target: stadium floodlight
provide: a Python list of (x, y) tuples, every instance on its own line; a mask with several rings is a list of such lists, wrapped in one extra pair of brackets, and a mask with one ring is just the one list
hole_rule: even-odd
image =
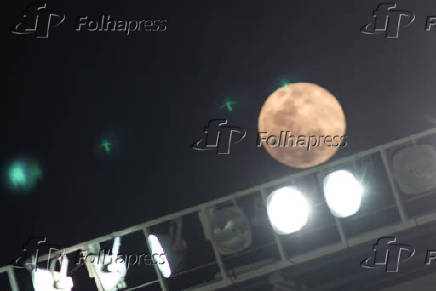
[(413, 145), (402, 149), (395, 153), (393, 157), (393, 164), (392, 166), (393, 174), (400, 189), (403, 193), (411, 195), (421, 194), (436, 188), (436, 151), (432, 145)]
[[(36, 267), (32, 269), (32, 283), (35, 291), (54, 291), (59, 290), (70, 291), (73, 287), (73, 283), (72, 278), (67, 276), (68, 260), (66, 256), (61, 256), (61, 267), (59, 272), (54, 270), (54, 264), (51, 264), (50, 269), (51, 270), (47, 270)], [(54, 263), (57, 261), (53, 261)]]
[(324, 196), (331, 213), (338, 218), (344, 218), (353, 215), (359, 211), (364, 190), (360, 182), (356, 179), (352, 173), (346, 170), (337, 170), (325, 176), (323, 181), (324, 187)]
[(94, 259), (91, 263), (94, 265), (94, 269), (99, 281), (102, 288), (106, 291), (115, 291), (122, 288), (126, 288), (126, 284), (124, 280), (127, 272), (126, 262), (122, 259), (118, 258), (119, 248), (121, 244), (121, 240), (117, 236), (114, 240), (111, 255), (106, 255), (103, 251), (103, 259), (100, 258), (100, 250), (98, 253), (98, 258)]
[(199, 213), (200, 220), (202, 224), (206, 239), (213, 241), (220, 254), (225, 255), (233, 254), (249, 248), (252, 242), (252, 234), (249, 222), (244, 212), (239, 207), (233, 206), (221, 208), (210, 208)]
[(290, 234), (299, 231), (307, 222), (310, 211), (308, 203), (306, 199), (297, 188), (290, 186), (286, 186), (272, 192), (267, 198), (267, 213), (272, 226), (275, 232), (281, 235)]
[(149, 234), (147, 237), (147, 242), (151, 255), (163, 277), (168, 278), (170, 277), (182, 269), (187, 252), (187, 247), (186, 243), (182, 238), (182, 219), (179, 218), (171, 222), (169, 233), (167, 234)]
[(158, 263), (157, 265), (163, 277), (168, 278), (172, 275), (172, 271), (167, 257), (165, 253), (165, 251), (159, 239), (156, 235), (152, 234), (150, 234), (147, 238), (147, 242), (152, 253), (153, 254), (165, 254), (160, 258), (164, 261), (163, 262), (162, 264)]

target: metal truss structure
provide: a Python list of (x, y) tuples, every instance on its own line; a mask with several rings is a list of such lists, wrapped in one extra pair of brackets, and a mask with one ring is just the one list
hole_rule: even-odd
[[(292, 183), (306, 176), (321, 174), (345, 164), (355, 162), (375, 154), (380, 155), (393, 198), (395, 202), (394, 208), (398, 213), (400, 219), (397, 223), (385, 226), (352, 236), (347, 236), (343, 228), (341, 220), (335, 218), (336, 228), (340, 236), (340, 242), (292, 256), (287, 255), (280, 237), (275, 234), (273, 239), (281, 259), (253, 268), (241, 268), (236, 278), (230, 275), (216, 246), (211, 241), (211, 246), (214, 252), (215, 260), (220, 272), (214, 281), (207, 282), (199, 286), (193, 286), (184, 290), (196, 291), (221, 289), (267, 275), (273, 272), (284, 269), (290, 266), (317, 259), (363, 243), (373, 241), (382, 236), (410, 229), (436, 221), (436, 209), (417, 215), (409, 215), (405, 207), (405, 202), (394, 179), (388, 160), (388, 150), (410, 144), (414, 144), (419, 140), (430, 137), (436, 137), (436, 127), (374, 148), (312, 168), (275, 180), (240, 191), (231, 194), (227, 196), (186, 209), (118, 231), (83, 242), (56, 252), (52, 256), (71, 253), (82, 250), (86, 250), (89, 245), (102, 243), (137, 232), (142, 232), (147, 238), (151, 227), (178, 219), (187, 215), (196, 214), (224, 203), (229, 202), (235, 204), (236, 199), (259, 193), (265, 198), (270, 188), (288, 183)], [(9, 276), (10, 288), (14, 291), (19, 291), (19, 285), (14, 275), (14, 267), (10, 265), (0, 268), (0, 273), (5, 272)], [(155, 272), (162, 291), (169, 291), (166, 281), (155, 265)], [(38, 258), (39, 262), (47, 260), (49, 256), (45, 255)], [(101, 287), (97, 288), (102, 291)]]

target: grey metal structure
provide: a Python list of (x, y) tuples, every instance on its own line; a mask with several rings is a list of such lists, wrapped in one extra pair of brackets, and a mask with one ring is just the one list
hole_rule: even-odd
[[(385, 226), (352, 236), (347, 236), (344, 231), (341, 220), (335, 219), (336, 227), (340, 237), (340, 242), (290, 257), (285, 254), (283, 244), (278, 235), (274, 235), (274, 241), (280, 257), (279, 261), (273, 261), (254, 268), (247, 268), (239, 272), (237, 277), (230, 276), (221, 256), (215, 246), (211, 244), (214, 251), (216, 263), (219, 267), (220, 273), (216, 280), (197, 286), (193, 286), (185, 290), (195, 291), (206, 290), (215, 290), (228, 287), (251, 280), (294, 265), (303, 263), (353, 247), (363, 243), (373, 241), (380, 237), (385, 235), (407, 230), (430, 223), (436, 222), (436, 210), (424, 212), (419, 215), (410, 216), (405, 209), (404, 200), (397, 188), (388, 162), (387, 151), (398, 146), (415, 143), (419, 139), (436, 135), (436, 127), (380, 146), (340, 159), (275, 180), (243, 190), (236, 192), (224, 197), (186, 209), (118, 231), (83, 242), (59, 251), (52, 255), (70, 254), (80, 250), (86, 250), (89, 245), (101, 243), (137, 232), (142, 232), (146, 237), (151, 227), (188, 215), (198, 213), (207, 209), (226, 202), (234, 202), (239, 198), (259, 193), (265, 197), (269, 188), (294, 181), (309, 175), (320, 175), (330, 169), (336, 168), (346, 163), (351, 163), (374, 154), (380, 154), (395, 203), (395, 208), (399, 215), (400, 221), (394, 224)], [(13, 291), (19, 290), (14, 274), (13, 266), (0, 267), (0, 272), (7, 272), (9, 277), (11, 287)], [(155, 268), (157, 278), (162, 290), (169, 290), (159, 271)], [(49, 256), (45, 255), (38, 258), (40, 262), (47, 260)]]

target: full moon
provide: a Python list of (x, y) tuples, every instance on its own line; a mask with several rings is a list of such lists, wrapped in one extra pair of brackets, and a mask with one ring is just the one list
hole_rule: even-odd
[(339, 147), (346, 145), (345, 134), (346, 126), (345, 115), (339, 102), (329, 91), (315, 84), (309, 83), (293, 83), (278, 89), (268, 97), (261, 109), (258, 120), (259, 137), (258, 144), (263, 146), (272, 157), (281, 163), (294, 168), (307, 168), (316, 166), (327, 161), (335, 154)]

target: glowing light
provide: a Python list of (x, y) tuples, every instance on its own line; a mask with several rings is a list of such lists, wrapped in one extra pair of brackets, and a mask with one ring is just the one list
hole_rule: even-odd
[(119, 248), (121, 244), (121, 240), (120, 237), (115, 237), (112, 249), (112, 256), (104, 256), (103, 260), (97, 259), (92, 262), (95, 266), (95, 270), (98, 274), (98, 277), (102, 286), (104, 290), (118, 290), (122, 288), (126, 288), (125, 277), (127, 273), (127, 269), (126, 262), (118, 258)]
[(344, 170), (338, 170), (331, 173), (324, 178), (324, 196), (332, 214), (341, 218), (347, 217), (357, 213), (360, 208), (363, 192), (363, 187), (351, 172)]
[(290, 82), (286, 81), (282, 81), (281, 86), (283, 88), (284, 88), (291, 84)]
[[(147, 237), (147, 241), (150, 248), (152, 254), (164, 254), (165, 252), (157, 236), (156, 236), (152, 234)], [(164, 257), (164, 262), (161, 264), (157, 264), (158, 267), (163, 277), (168, 278), (170, 277), (172, 273), (170, 265), (166, 255)]]
[(229, 99), (227, 99), (223, 105), (222, 104), (221, 108), (225, 108), (230, 112), (234, 111), (233, 110), (233, 109), (232, 105), (237, 104), (237, 102)]
[(112, 143), (108, 140), (107, 139), (103, 139), (101, 143), (100, 147), (102, 147), (106, 153), (109, 153), (111, 150)]
[(300, 191), (293, 187), (287, 186), (272, 192), (267, 198), (267, 213), (274, 230), (279, 234), (289, 234), (300, 230), (307, 222), (310, 210), (308, 203)]
[(71, 290), (73, 287), (73, 282), (71, 277), (67, 277), (62, 275), (58, 272), (54, 271), (50, 271), (38, 268), (33, 271), (32, 275), (33, 279), (33, 284), (35, 291), (40, 291)]
[(32, 280), (33, 286), (35, 291), (54, 291), (59, 290), (70, 291), (73, 287), (73, 283), (72, 278), (67, 276), (68, 259), (65, 256), (61, 263), (61, 270), (59, 271), (40, 269), (42, 268), (36, 268), (32, 270)]
[(9, 171), (9, 176), (11, 181), (14, 186), (24, 186), (26, 183), (26, 177), (25, 170), (23, 166), (18, 164), (16, 164), (12, 166)]
[(22, 190), (27, 191), (32, 189), (36, 185), (37, 181), (41, 178), (42, 174), (41, 169), (37, 163), (32, 161), (26, 160), (17, 160), (11, 163), (8, 169), (7, 175), (8, 177), (8, 184), (12, 190)]

